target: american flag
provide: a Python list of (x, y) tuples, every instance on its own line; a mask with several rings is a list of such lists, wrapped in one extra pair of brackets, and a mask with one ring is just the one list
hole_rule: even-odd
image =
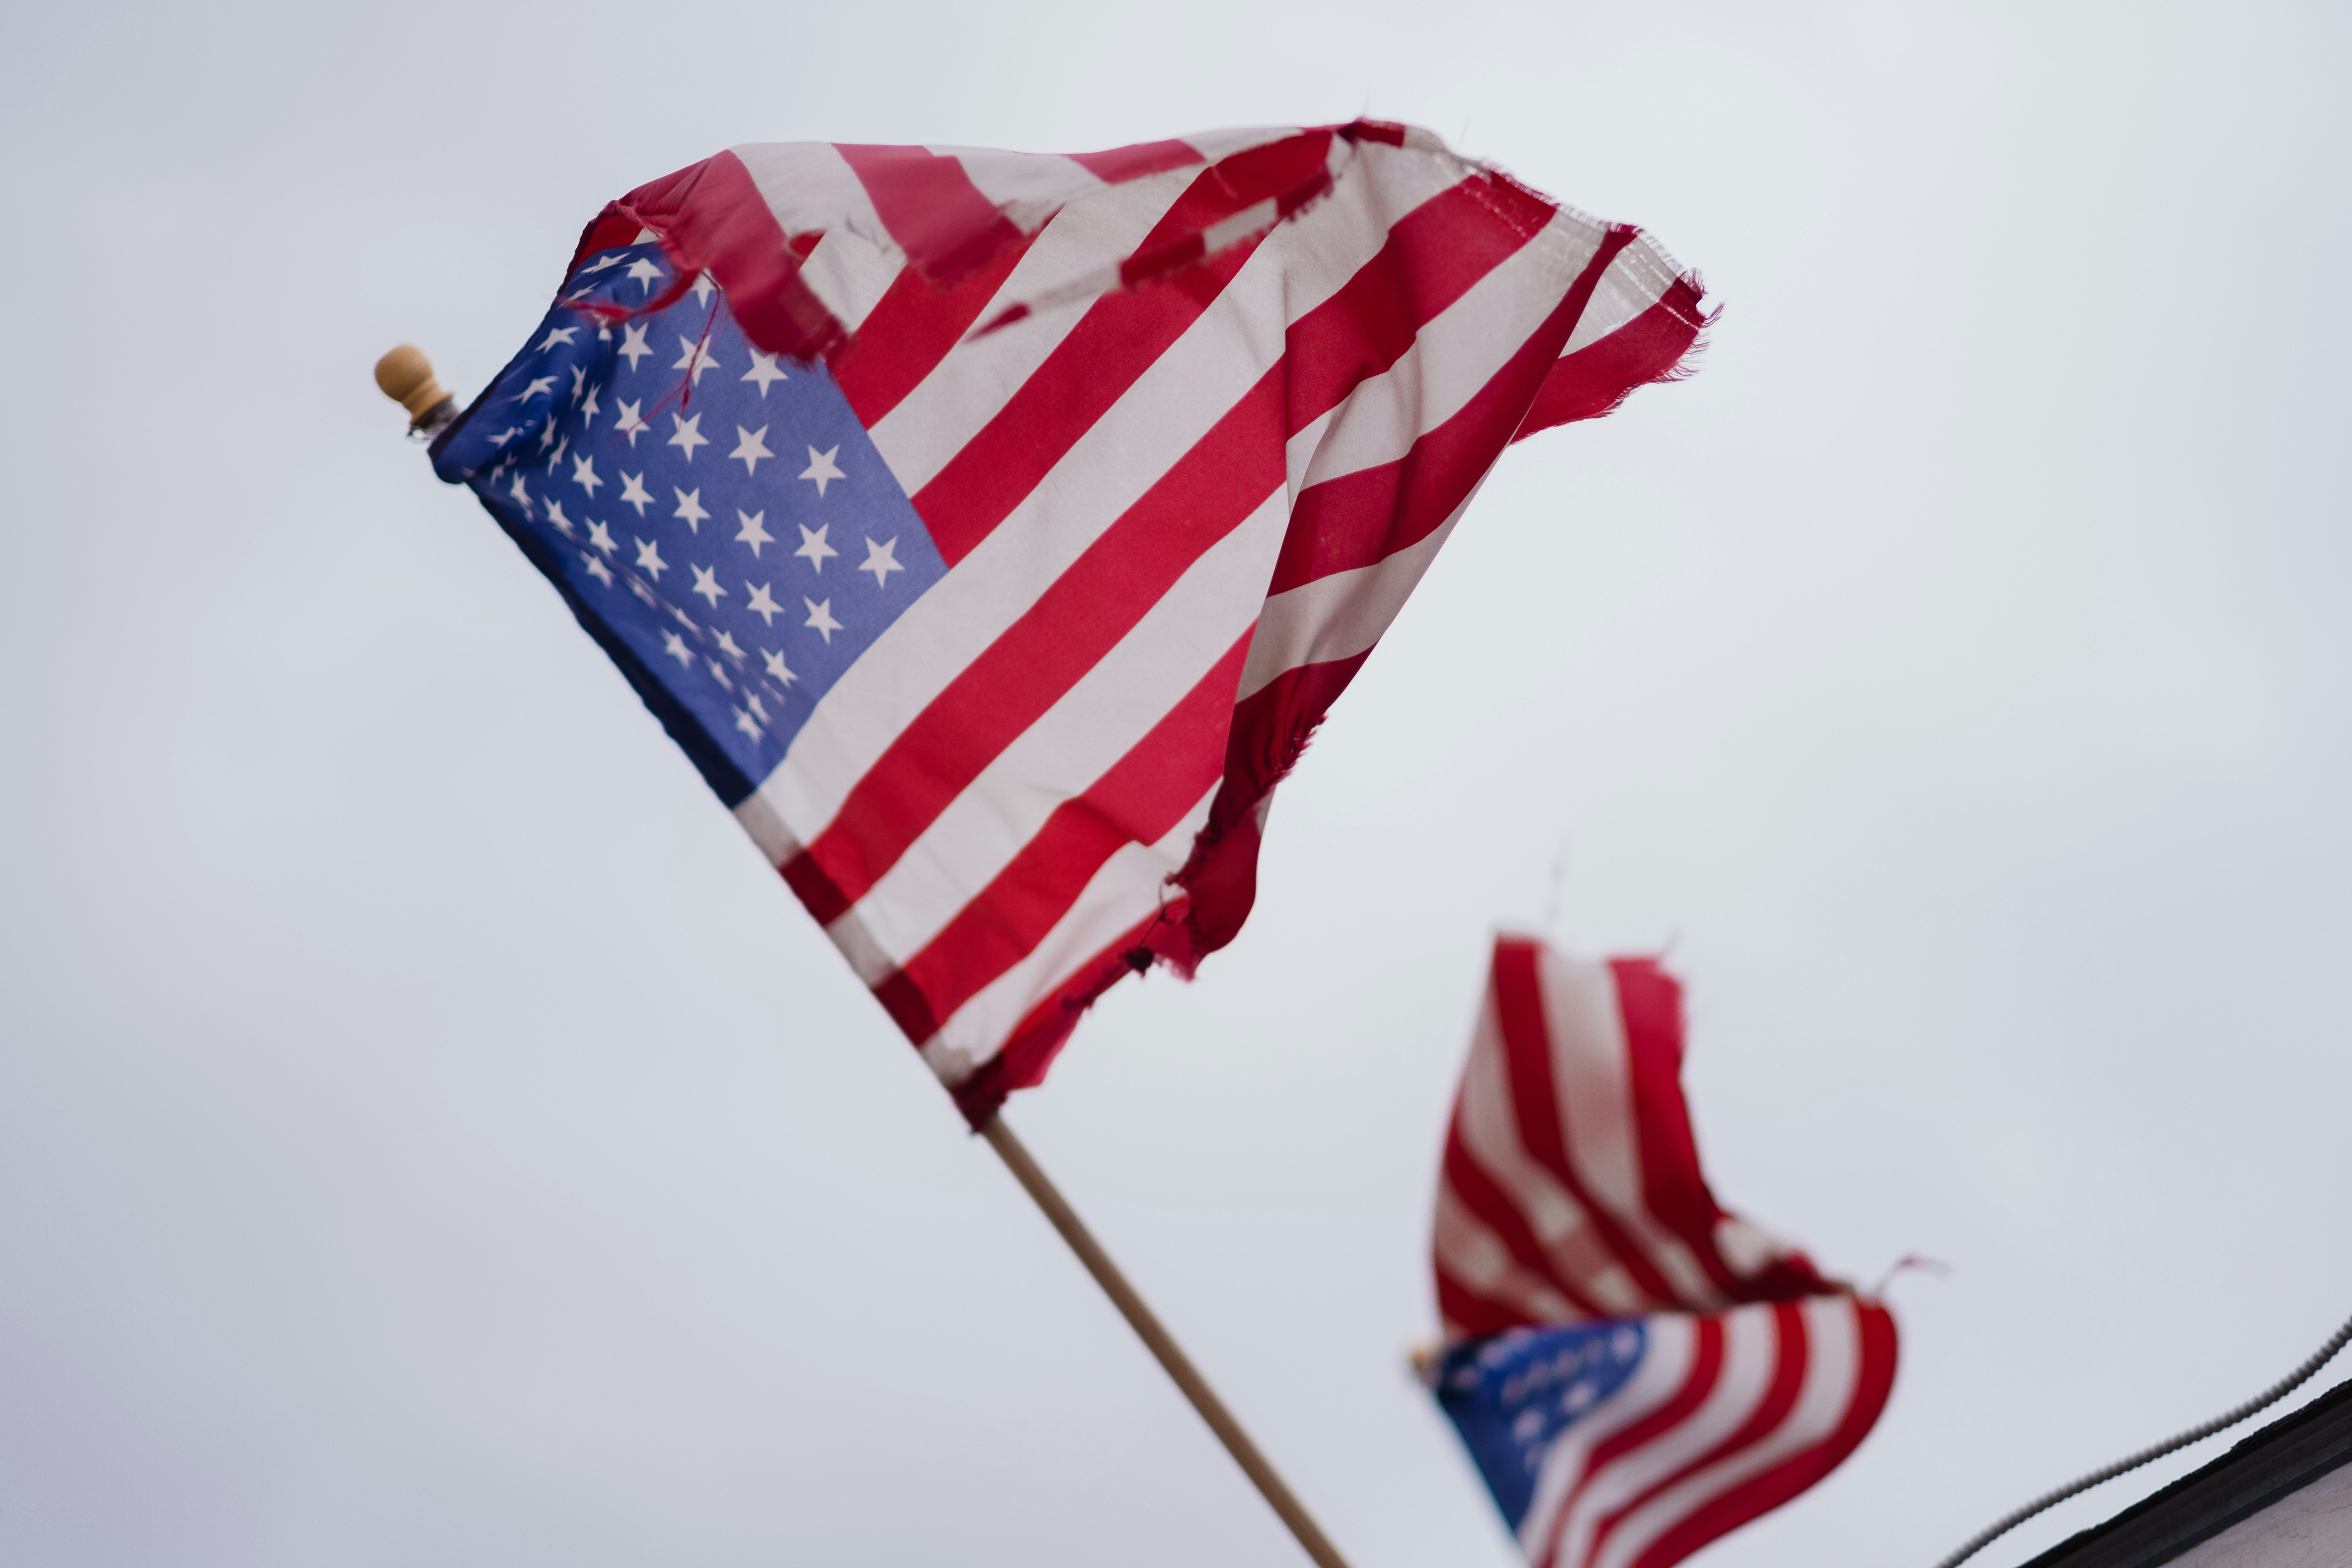
[(1164, 961), (1185, 973), (1243, 924), (1271, 794), (1400, 608), (1505, 445), (1538, 428), (1606, 413), (1633, 387), (1673, 375), (1701, 329), (1698, 285), (1634, 228), (1586, 218), (1413, 129), (1364, 121), (1340, 127), (1218, 132), (1077, 156), (817, 143), (739, 147), (640, 188), (589, 225), (542, 326), (434, 450), (440, 476), (469, 486), (597, 639), (979, 1126), (1012, 1089), (1038, 1082), (1087, 1004), (1121, 975)]
[(1577, 960), (1527, 938), (1499, 939), (1445, 1145), (1433, 1232), (1437, 1294), (1449, 1343), (1429, 1368), (1432, 1384), (1530, 1562), (1538, 1568), (1664, 1568), (1813, 1484), (1852, 1452), (1874, 1425), (1892, 1386), (1898, 1342), (1885, 1307), (1822, 1277), (1801, 1252), (1718, 1206), (1702, 1174), (1680, 1079), (1683, 1041), (1680, 986), (1652, 959)]

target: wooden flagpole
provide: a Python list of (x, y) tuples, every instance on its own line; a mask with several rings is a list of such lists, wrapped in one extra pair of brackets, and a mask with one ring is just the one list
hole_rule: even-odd
[[(981, 1132), (1302, 1546), (1318, 1568), (1348, 1568), (1348, 1564), (1160, 1321), (1000, 1116), (992, 1118)], [(410, 413), (412, 436), (433, 435), (457, 416), (456, 400), (436, 379), (428, 358), (414, 346), (403, 344), (384, 355), (374, 370), (378, 387)]]
[(1347, 1568), (1346, 1562), (1188, 1357), (1000, 1115), (992, 1118), (981, 1132), (1289, 1530), (1318, 1568)]

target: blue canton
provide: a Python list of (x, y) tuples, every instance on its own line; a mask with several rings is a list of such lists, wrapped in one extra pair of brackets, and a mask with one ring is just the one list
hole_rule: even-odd
[(1638, 1319), (1519, 1330), (1449, 1346), (1433, 1376), (1437, 1401), (1454, 1422), (1512, 1530), (1516, 1531), (1528, 1513), (1543, 1457), (1559, 1436), (1615, 1393), (1638, 1367), (1646, 1347), (1646, 1331)]
[(670, 264), (655, 243), (640, 243), (585, 258), (527, 347), (434, 449), (440, 477), (467, 484), (552, 584), (730, 808), (773, 770), (818, 701), (879, 635), (947, 572), (934, 542), (825, 368), (754, 351), (707, 276), (668, 306), (606, 328), (572, 305), (577, 300), (644, 308), (672, 287)]

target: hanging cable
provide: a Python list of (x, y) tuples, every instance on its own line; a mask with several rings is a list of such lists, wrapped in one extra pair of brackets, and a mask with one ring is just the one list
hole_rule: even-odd
[(2042, 1496), (2002, 1517), (1940, 1562), (1936, 1568), (1954, 1568), (2008, 1531), (2060, 1502), (2231, 1426), (2277, 1402), (2310, 1378), (2352, 1339), (2352, 1320), (2347, 1320), (2318, 1350), (2288, 1376), (2252, 1400), (2168, 1440), (2127, 1457)]

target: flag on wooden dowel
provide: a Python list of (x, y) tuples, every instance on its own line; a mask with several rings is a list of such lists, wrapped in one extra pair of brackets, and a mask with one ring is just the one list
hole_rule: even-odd
[(1536, 1568), (1664, 1568), (1808, 1488), (1853, 1451), (1876, 1420), (1892, 1386), (1897, 1352), (1895, 1321), (1881, 1304), (1822, 1276), (1801, 1251), (1717, 1205), (1702, 1173), (1680, 1080), (1683, 1027), (1680, 985), (1653, 959), (1577, 960), (1528, 938), (1499, 939), (1447, 1136), (1439, 1184), (1433, 1246), (1439, 1310), (1449, 1341), (1423, 1369), (1518, 1542)]
[(1541, 428), (1606, 413), (1633, 387), (1672, 376), (1702, 327), (1697, 283), (1633, 227), (1587, 218), (1414, 129), (1365, 121), (1337, 127), (1214, 132), (1078, 156), (819, 143), (738, 147), (630, 193), (588, 224), (545, 321), (433, 449), (441, 477), (467, 484), (562, 595), (979, 1126), (1011, 1090), (1038, 1082), (1087, 1004), (1121, 975), (1162, 961), (1183, 972), (1235, 936), (1250, 906), (1270, 795), (1389, 625), (1506, 444)]

